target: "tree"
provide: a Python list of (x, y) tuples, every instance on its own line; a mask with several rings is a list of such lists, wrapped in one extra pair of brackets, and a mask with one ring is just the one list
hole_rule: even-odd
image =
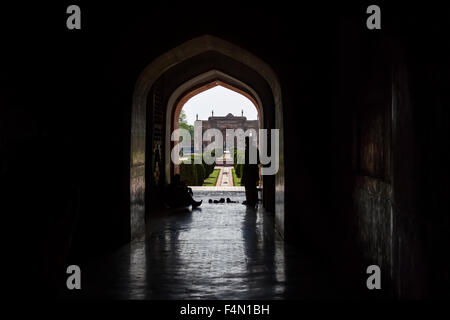
[(184, 111), (185, 110), (182, 110), (179, 117), (179, 128), (187, 130), (190, 134), (192, 140), (194, 137), (194, 126), (187, 123), (187, 117)]

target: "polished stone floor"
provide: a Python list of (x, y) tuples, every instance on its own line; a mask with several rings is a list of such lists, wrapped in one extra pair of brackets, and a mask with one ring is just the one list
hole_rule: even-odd
[[(291, 247), (280, 239), (274, 228), (273, 217), (262, 209), (254, 210), (248, 209), (241, 203), (244, 199), (244, 192), (196, 191), (194, 195), (198, 199), (203, 199), (203, 205), (195, 210), (186, 209), (175, 212), (160, 213), (152, 217), (146, 239), (139, 240), (123, 247), (117, 251), (89, 264), (83, 271), (84, 296), (90, 298), (139, 299), (275, 299), (298, 298), (319, 298), (335, 296), (326, 268), (299, 253), (298, 249)], [(229, 197), (239, 203), (209, 204), (207, 199), (216, 199)]]

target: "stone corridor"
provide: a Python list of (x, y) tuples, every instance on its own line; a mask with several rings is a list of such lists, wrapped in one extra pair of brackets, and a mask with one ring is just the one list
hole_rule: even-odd
[[(163, 212), (153, 216), (150, 222), (146, 240), (141, 239), (123, 247), (114, 253), (103, 257), (87, 265), (83, 271), (84, 282), (81, 296), (91, 298), (138, 299), (275, 299), (335, 296), (329, 274), (323, 265), (314, 264), (311, 259), (301, 255), (280, 238), (274, 229), (273, 217), (262, 209), (250, 210), (240, 203), (246, 198), (243, 192), (209, 191), (194, 190), (195, 199), (203, 199), (203, 205), (195, 210), (186, 209), (175, 212)], [(207, 199), (216, 199), (229, 197), (239, 203), (209, 204)]]

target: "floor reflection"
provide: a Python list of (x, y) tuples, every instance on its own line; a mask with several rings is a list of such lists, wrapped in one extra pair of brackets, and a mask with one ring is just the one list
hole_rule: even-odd
[[(204, 201), (200, 210), (184, 210), (157, 215), (151, 218), (147, 238), (124, 247), (115, 253), (92, 264), (87, 271), (88, 275), (87, 292), (90, 297), (137, 299), (276, 299), (293, 298), (306, 296), (307, 292), (301, 292), (309, 289), (304, 278), (311, 278), (311, 271), (304, 258), (299, 256), (296, 251), (287, 247), (274, 230), (273, 217), (261, 208), (256, 210), (248, 209), (241, 204), (244, 199), (244, 192), (201, 192), (197, 191), (195, 197)], [(207, 199), (217, 199), (229, 197), (240, 203), (209, 204)], [(289, 277), (289, 270), (295, 270)]]

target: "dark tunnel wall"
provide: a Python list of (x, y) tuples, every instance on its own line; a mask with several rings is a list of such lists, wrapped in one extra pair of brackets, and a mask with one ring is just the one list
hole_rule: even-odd
[[(335, 101), (333, 138), (335, 176), (332, 202), (336, 207), (347, 211), (344, 230), (351, 225), (354, 229), (348, 232), (357, 244), (365, 265), (374, 264), (381, 266), (388, 295), (406, 298), (414, 298), (449, 295), (448, 268), (448, 258), (440, 254), (440, 248), (449, 246), (448, 225), (441, 208), (446, 208), (444, 193), (449, 189), (441, 180), (449, 172), (444, 162), (448, 157), (448, 148), (442, 140), (449, 128), (443, 124), (449, 116), (442, 107), (442, 101), (448, 101), (448, 94), (443, 91), (444, 78), (448, 78), (448, 63), (442, 55), (448, 51), (448, 45), (440, 42), (443, 37), (442, 29), (437, 28), (436, 20), (426, 28), (415, 24), (413, 13), (408, 11), (401, 13), (392, 11), (396, 14), (387, 15), (385, 21), (393, 29), (369, 36), (366, 31), (359, 32), (351, 22), (342, 21), (340, 30), (339, 77)], [(424, 181), (435, 181), (435, 185), (425, 187)], [(352, 203), (344, 201), (351, 192), (353, 196)], [(347, 216), (352, 211), (353, 218)]]
[[(449, 296), (450, 265), (448, 256), (450, 227), (448, 204), (449, 153), (448, 149), (449, 63), (450, 49), (444, 29), (449, 26), (442, 13), (418, 7), (383, 7), (383, 30), (371, 32), (365, 29), (365, 6), (331, 7), (303, 6), (304, 15), (285, 7), (243, 7), (240, 12), (222, 10), (211, 15), (207, 8), (185, 16), (190, 6), (175, 12), (169, 7), (127, 8), (112, 5), (99, 7), (83, 3), (83, 29), (77, 33), (65, 29), (65, 5), (40, 7), (26, 12), (13, 7), (9, 12), (20, 12), (20, 18), (13, 14), (2, 21), (11, 31), (3, 37), (8, 49), (1, 83), (2, 99), (0, 130), (2, 212), (10, 212), (11, 225), (20, 226), (13, 251), (16, 273), (27, 273), (31, 261), (36, 261), (37, 283), (30, 291), (46, 289), (47, 294), (55, 294), (68, 263), (82, 264), (128, 242), (130, 235), (130, 140), (132, 95), (139, 73), (157, 56), (194, 37), (209, 34), (222, 38), (255, 54), (271, 66), (279, 76), (282, 88), (285, 135), (285, 158), (286, 240), (335, 267), (343, 286), (351, 290), (365, 287), (365, 268), (372, 263), (381, 265), (388, 296), (407, 297)], [(32, 13), (44, 9), (49, 19), (38, 19)], [(17, 289), (27, 285), (17, 278)], [(226, 23), (232, 15), (234, 24)]]

